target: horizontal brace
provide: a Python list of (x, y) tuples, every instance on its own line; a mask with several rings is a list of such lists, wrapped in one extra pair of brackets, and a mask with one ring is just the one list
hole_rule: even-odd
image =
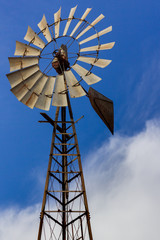
[(82, 195), (83, 195), (84, 192), (82, 192), (76, 196), (65, 204), (65, 205), (69, 204), (73, 201), (80, 197)]
[(57, 154), (59, 153), (55, 154), (57, 153), (53, 154), (53, 156), (78, 156), (78, 154), (69, 154), (63, 153), (65, 154)]
[(86, 215), (86, 212), (76, 218), (72, 220), (72, 221), (67, 224), (66, 223), (66, 227), (79, 219), (85, 215)]
[[(57, 201), (62, 205), (62, 202), (56, 197), (47, 191), (47, 194), (51, 197), (55, 199)], [(46, 212), (47, 212), (47, 211), (46, 210)]]
[(45, 212), (44, 213), (47, 217), (51, 219), (55, 222), (61, 226), (62, 226), (62, 224), (51, 216)]
[(66, 173), (71, 174), (76, 173), (80, 173), (80, 171), (71, 171), (67, 172), (66, 170), (66, 172), (57, 170), (58, 171), (51, 171), (49, 172), (56, 173)]
[(79, 176), (80, 176), (81, 173), (79, 173), (77, 174), (70, 179), (66, 181), (69, 183), (70, 182)]
[[(58, 133), (55, 134), (67, 135), (70, 135), (73, 133), (60, 132)], [(67, 136), (69, 137), (71, 136)]]
[(51, 172), (49, 173), (50, 175), (51, 176), (57, 180), (58, 182), (62, 184), (62, 181), (53, 174)]
[(60, 146), (65, 145), (76, 145), (73, 143), (54, 143), (54, 145), (62, 145)]
[(76, 213), (85, 213), (85, 211), (77, 211), (79, 210), (75, 211), (74, 210), (72, 211), (73, 210), (64, 211), (58, 209), (58, 210), (53, 211), (55, 210), (51, 211), (44, 211), (46, 212), (50, 213), (48, 212), (54, 213), (56, 213), (61, 212), (59, 213), (63, 212)]
[(50, 192), (81, 192), (83, 191), (75, 190), (59, 190), (55, 191), (47, 191)]

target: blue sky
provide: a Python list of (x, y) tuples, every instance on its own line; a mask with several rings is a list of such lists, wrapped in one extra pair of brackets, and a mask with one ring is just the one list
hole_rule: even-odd
[[(112, 33), (102, 37), (102, 43), (113, 41), (117, 42), (111, 51), (104, 51), (100, 56), (112, 59), (112, 63), (105, 69), (95, 69), (96, 74), (102, 77), (102, 81), (92, 86), (97, 90), (114, 101), (115, 111), (115, 136), (111, 137), (110, 133), (91, 107), (87, 98), (73, 99), (72, 104), (75, 120), (84, 115), (84, 117), (77, 125), (78, 138), (82, 157), (84, 160), (89, 153), (97, 149), (118, 135), (129, 137), (135, 136), (145, 129), (146, 121), (154, 119), (159, 119), (160, 115), (160, 49), (160, 2), (157, 0), (137, 1), (118, 0), (80, 1), (68, 1), (35, 0), (21, 1), (23, 0), (7, 1), (1, 0), (0, 16), (1, 20), (0, 22), (1, 32), (0, 42), (1, 60), (0, 58), (1, 79), (0, 110), (1, 108), (0, 129), (1, 162), (0, 173), (0, 187), (1, 191), (0, 204), (0, 208), (5, 208), (13, 206), (24, 208), (32, 205), (41, 202), (43, 189), (39, 186), (45, 176), (50, 146), (51, 134), (51, 126), (37, 123), (41, 118), (40, 113), (41, 111), (37, 109), (31, 110), (17, 100), (14, 95), (10, 92), (10, 84), (5, 74), (9, 72), (9, 66), (8, 57), (14, 54), (16, 40), (24, 42), (23, 38), (29, 24), (35, 31), (39, 31), (37, 25), (41, 19), (44, 12), (49, 23), (53, 22), (53, 15), (62, 5), (62, 18), (68, 17), (70, 9), (78, 4), (75, 16), (80, 17), (88, 6), (93, 8), (87, 18), (90, 22), (102, 13), (106, 17), (97, 26), (98, 31), (111, 25), (113, 29)], [(54, 117), (55, 109), (53, 106), (47, 114)]]

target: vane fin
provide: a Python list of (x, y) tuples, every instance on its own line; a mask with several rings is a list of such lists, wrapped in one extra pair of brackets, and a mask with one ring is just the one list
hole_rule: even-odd
[(70, 36), (74, 36), (73, 35), (79, 27), (83, 21), (92, 9), (93, 8), (87, 8), (83, 15), (82, 16), (80, 20), (75, 27), (71, 33)]
[(115, 44), (115, 42), (112, 42), (110, 43), (99, 45), (89, 47), (80, 49), (80, 52), (92, 51), (105, 50), (112, 49)]
[(54, 15), (55, 29), (55, 38), (59, 37), (60, 23), (61, 10), (61, 6), (60, 8)]
[(81, 61), (98, 67), (104, 68), (110, 64), (112, 60), (102, 59), (95, 58), (85, 57), (80, 56), (76, 59), (79, 61)]
[(77, 7), (76, 5), (74, 8), (71, 8), (69, 16), (64, 30), (63, 35), (64, 37), (66, 35), (69, 27), (72, 20)]
[(19, 56), (17, 55), (22, 56), (39, 56), (40, 54), (40, 50), (34, 47), (32, 47), (28, 45), (18, 41), (16, 41), (16, 49), (14, 55)]
[(52, 39), (49, 28), (48, 27), (48, 26), (45, 15), (43, 15), (43, 17), (41, 21), (39, 22), (38, 26), (39, 28), (42, 32), (44, 36), (48, 42), (52, 41)]
[(28, 26), (28, 29), (26, 34), (24, 38), (24, 40), (28, 41), (29, 42), (30, 42), (36, 46), (37, 46), (42, 49), (43, 48), (45, 47), (45, 44), (43, 40), (34, 32), (30, 26)]
[(23, 57), (25, 58), (21, 57), (9, 57), (8, 60), (9, 58), (10, 68), (10, 72), (25, 68), (33, 65), (38, 64), (39, 60), (39, 58), (37, 57)]
[(91, 85), (100, 81), (101, 79), (101, 78), (92, 73), (91, 73), (86, 69), (77, 64), (73, 65), (72, 67), (83, 79), (88, 85)]
[(48, 111), (50, 108), (51, 102), (53, 91), (54, 86), (55, 82), (55, 77), (52, 77), (50, 76), (47, 81), (42, 92), (39, 97), (35, 105), (35, 107), (40, 109)]
[(76, 78), (70, 69), (69, 71), (65, 71), (64, 73), (68, 87), (70, 94), (71, 98), (81, 97), (82, 96), (86, 95), (85, 91), (83, 89), (80, 84), (80, 82), (79, 84)]
[(78, 39), (83, 35), (95, 25), (105, 17), (102, 13), (100, 16), (99, 16), (87, 27), (79, 34), (77, 34), (79, 35), (75, 38)]
[(68, 104), (67, 105), (67, 100), (66, 89), (64, 81), (64, 75), (57, 75), (56, 78), (55, 87), (53, 95), (52, 105), (55, 106), (67, 106)]
[(80, 45), (92, 40), (103, 35), (112, 31), (112, 26), (111, 26), (107, 28), (89, 37), (85, 39), (78, 43), (80, 44)]

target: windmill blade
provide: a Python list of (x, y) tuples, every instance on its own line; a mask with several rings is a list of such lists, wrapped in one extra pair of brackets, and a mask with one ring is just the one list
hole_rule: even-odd
[(55, 38), (59, 37), (60, 22), (61, 10), (61, 6), (60, 8), (54, 15), (55, 29)]
[(28, 67), (24, 69), (19, 70), (15, 72), (10, 73), (6, 75), (9, 81), (12, 88), (19, 84), (19, 83), (23, 81), (32, 75), (39, 70), (39, 66), (37, 65), (33, 65), (35, 66)]
[(107, 28), (89, 37), (85, 39), (78, 43), (80, 44), (80, 45), (92, 40), (103, 35), (112, 31), (112, 26), (111, 26)]
[(28, 106), (29, 107), (33, 109), (37, 101), (39, 96), (41, 93), (48, 78), (47, 76), (43, 75), (36, 83), (32, 88), (31, 90), (27, 92), (27, 93), (21, 100), (21, 102)]
[(74, 36), (73, 35), (79, 27), (83, 21), (89, 13), (90, 12), (92, 8), (87, 8), (85, 12), (82, 16), (80, 20), (75, 27), (71, 33), (70, 36)]
[(115, 42), (112, 42), (110, 43), (99, 45), (89, 47), (80, 49), (80, 52), (92, 51), (105, 50), (112, 49), (115, 44)]
[(81, 97), (82, 96), (86, 95), (85, 91), (83, 89), (79, 83), (78, 82), (76, 78), (72, 72), (71, 70), (67, 71), (64, 72), (66, 80), (70, 94), (71, 98)]
[(25, 68), (26, 67), (31, 66), (37, 64), (38, 64), (39, 60), (39, 58), (37, 57), (23, 57), (25, 58), (21, 57), (9, 57), (8, 60), (9, 58), (10, 68), (10, 72)]
[(42, 95), (41, 93), (35, 105), (35, 107), (40, 109), (48, 111), (50, 108), (51, 102), (53, 91), (54, 86), (55, 82), (55, 77), (52, 77), (50, 76), (47, 81), (42, 92)]
[(14, 55), (27, 56), (39, 56), (40, 54), (40, 50), (36, 48), (30, 46), (26, 44), (22, 43), (18, 41), (16, 41), (16, 49)]
[(89, 30), (100, 21), (104, 18), (104, 15), (102, 14), (98, 17), (87, 27), (79, 34), (78, 35), (76, 38), (77, 39), (81, 37), (83, 34), (84, 36), (84, 32), (85, 33)]
[(64, 37), (66, 35), (69, 27), (72, 20), (77, 7), (76, 5), (74, 8), (71, 8), (69, 16), (64, 30), (63, 35)]
[(29, 42), (30, 42), (36, 46), (37, 46), (42, 49), (43, 48), (45, 47), (45, 44), (43, 40), (34, 32), (30, 26), (28, 26), (28, 29), (26, 34), (24, 38), (24, 40), (28, 41)]
[(114, 116), (113, 101), (101, 94), (92, 88), (90, 86), (88, 93), (89, 99), (91, 103), (92, 106), (96, 112), (105, 124), (108, 127), (112, 134), (114, 133)]
[(101, 78), (92, 73), (91, 73), (86, 69), (77, 64), (73, 65), (72, 67), (83, 79), (88, 85), (91, 85), (100, 81), (101, 80), (102, 80)]
[(55, 87), (53, 95), (52, 105), (55, 106), (65, 106), (69, 105), (67, 103), (67, 98), (65, 85), (64, 80), (64, 75), (57, 75), (56, 78)]
[(39, 28), (42, 32), (44, 36), (48, 42), (52, 41), (52, 39), (49, 28), (48, 27), (48, 26), (45, 15), (44, 13), (42, 20), (39, 22), (38, 26)]
[(84, 57), (80, 56), (76, 59), (79, 61), (85, 62), (86, 63), (91, 64), (95, 66), (103, 68), (109, 65), (112, 61), (113, 60), (101, 59), (96, 58)]
[(38, 71), (31, 76), (29, 77), (25, 80), (20, 83), (13, 88), (11, 90), (12, 93), (16, 96), (19, 101), (24, 97), (27, 93), (42, 76), (43, 75), (41, 71), (40, 70)]

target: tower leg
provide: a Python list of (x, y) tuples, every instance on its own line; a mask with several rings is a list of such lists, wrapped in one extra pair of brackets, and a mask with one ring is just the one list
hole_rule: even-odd
[(46, 119), (54, 126), (52, 138), (50, 154), (43, 199), (41, 212), (38, 236), (38, 240), (80, 240), (78, 239), (87, 240), (93, 240), (92, 235), (88, 205), (81, 160), (73, 115), (69, 99), (68, 100), (68, 107), (57, 108), (56, 113), (55, 120), (50, 119), (46, 114), (43, 114)]

